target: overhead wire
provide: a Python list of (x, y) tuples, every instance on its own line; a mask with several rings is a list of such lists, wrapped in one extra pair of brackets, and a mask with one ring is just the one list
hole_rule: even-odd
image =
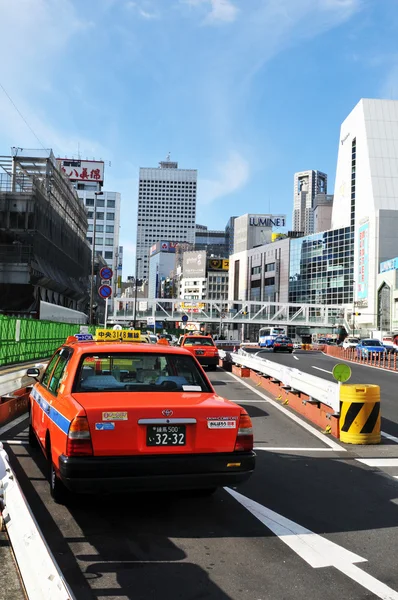
[(33, 129), (23, 115), (13, 100), (4, 87), (0, 81), (0, 88), (1, 88), (8, 99), (17, 112), (31, 132), (34, 136), (41, 146), (42, 148), (46, 150), (46, 148), (41, 141)]

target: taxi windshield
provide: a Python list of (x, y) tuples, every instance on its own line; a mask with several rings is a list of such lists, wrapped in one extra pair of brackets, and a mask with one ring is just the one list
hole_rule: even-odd
[(186, 339), (183, 344), (185, 346), (214, 346), (214, 344), (213, 340), (209, 338), (191, 337), (190, 338), (186, 338)]
[(73, 388), (75, 392), (199, 392), (213, 392), (192, 357), (177, 354), (143, 353), (138, 352), (130, 353), (98, 353), (84, 355), (77, 373)]

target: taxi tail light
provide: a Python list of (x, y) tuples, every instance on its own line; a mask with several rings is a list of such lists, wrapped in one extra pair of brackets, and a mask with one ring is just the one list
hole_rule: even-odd
[(70, 426), (68, 434), (66, 452), (66, 456), (82, 456), (93, 455), (93, 450), (88, 420), (86, 416), (78, 416), (73, 419)]
[(242, 410), (240, 416), (239, 420), (237, 436), (234, 450), (238, 452), (247, 452), (253, 450), (253, 430), (251, 418), (245, 410)]

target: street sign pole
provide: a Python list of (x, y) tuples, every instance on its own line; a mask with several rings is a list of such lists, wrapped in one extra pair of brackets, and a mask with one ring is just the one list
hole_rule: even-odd
[(104, 325), (104, 329), (108, 328), (107, 327), (108, 311), (108, 296), (105, 300), (105, 312)]

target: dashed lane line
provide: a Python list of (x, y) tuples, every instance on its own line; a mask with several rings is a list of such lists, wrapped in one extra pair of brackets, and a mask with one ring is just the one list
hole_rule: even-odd
[(333, 452), (337, 451), (331, 448), (318, 448), (320, 447), (313, 448), (281, 447), (254, 447), (254, 450), (267, 451), (279, 451), (281, 452), (286, 451), (293, 452), (291, 451), (304, 452)]
[(393, 436), (382, 431), (381, 434), (381, 436), (391, 441), (398, 443), (398, 437)]
[(0, 436), (22, 422), (28, 418), (28, 414), (24, 414), (7, 424), (0, 428)]
[(398, 458), (371, 458), (369, 459), (354, 459), (357, 460), (357, 461), (370, 467), (380, 467), (384, 468), (393, 467), (398, 467)]
[(333, 374), (333, 372), (319, 367), (313, 366), (312, 367), (312, 368), (329, 374)]
[(284, 406), (279, 404), (274, 400), (268, 397), (254, 388), (232, 373), (228, 373), (228, 375), (236, 380), (266, 401), (289, 418), (313, 435), (319, 439), (325, 444), (336, 451), (345, 452), (346, 449), (327, 437), (293, 413), (287, 410)]

